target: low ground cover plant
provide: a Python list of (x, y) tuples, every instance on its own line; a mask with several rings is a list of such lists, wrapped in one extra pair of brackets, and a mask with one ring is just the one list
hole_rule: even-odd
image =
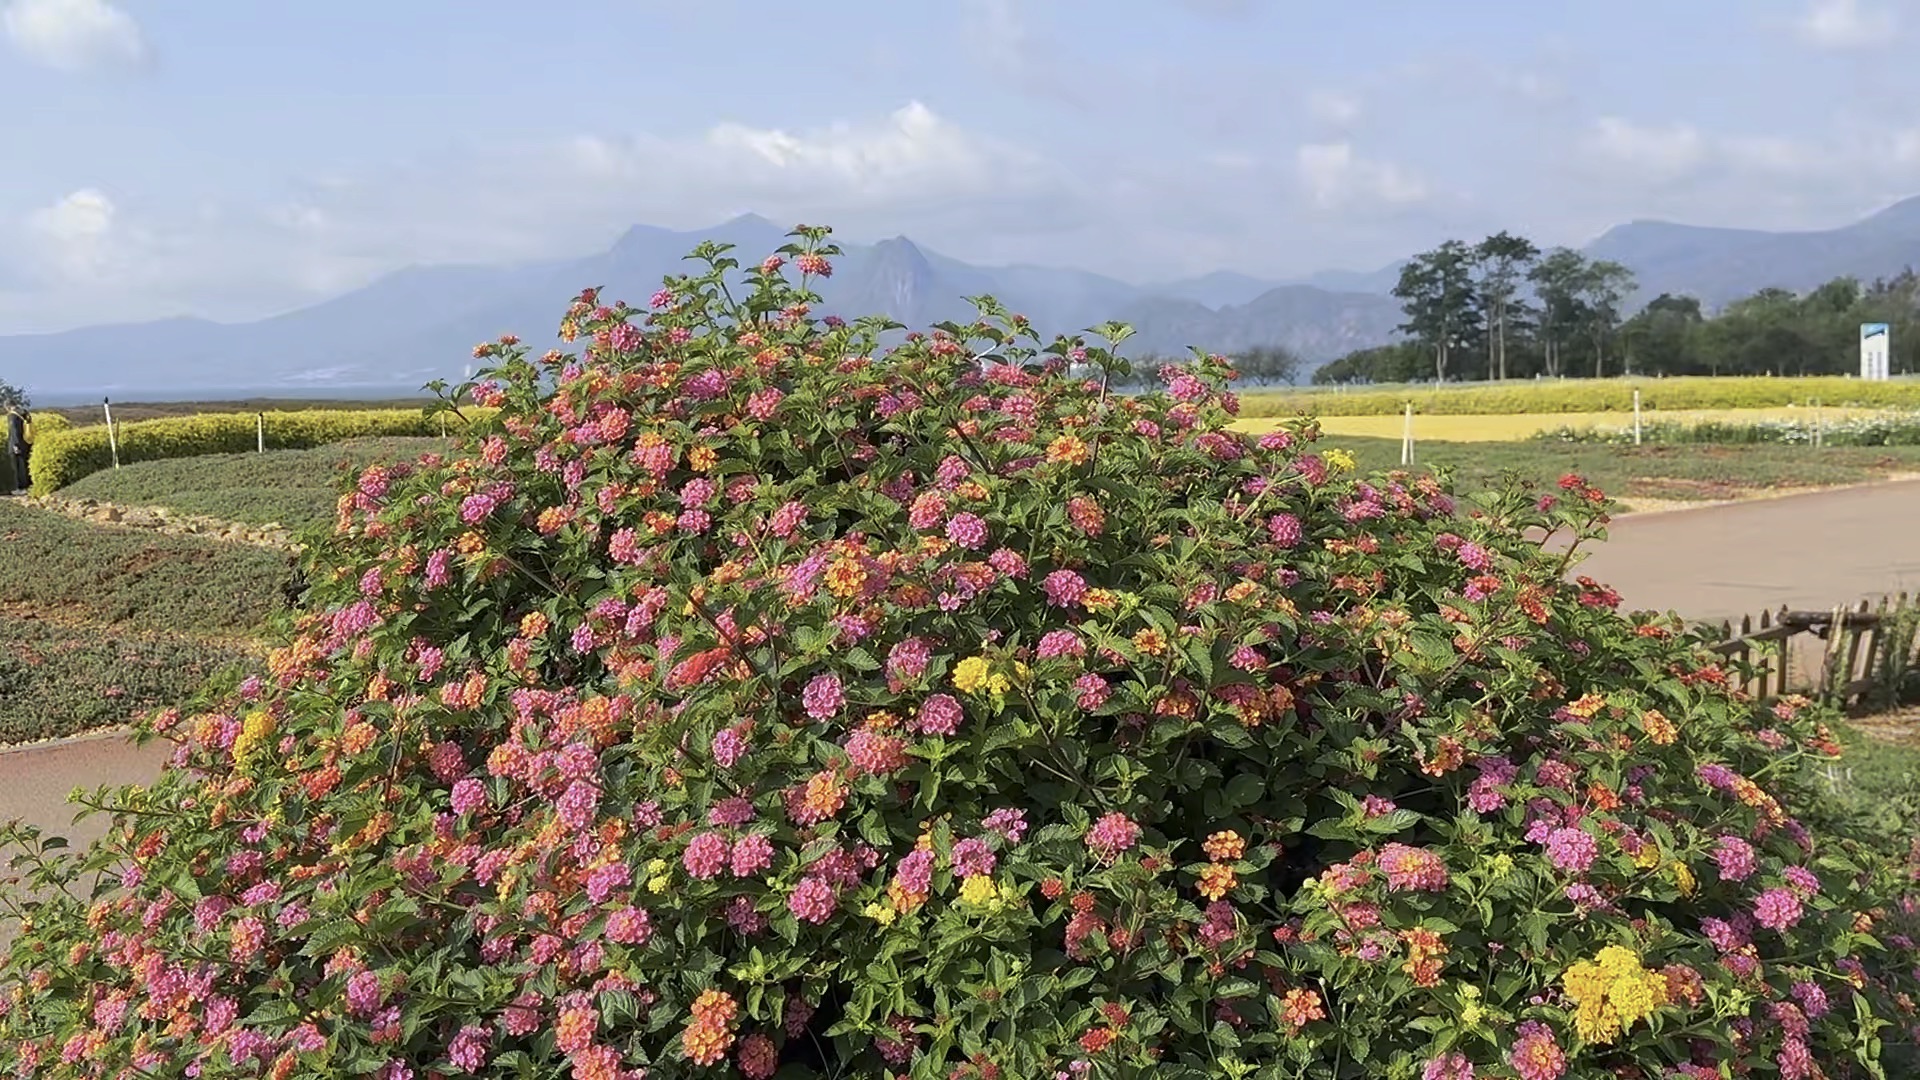
[[(1809, 415), (1744, 422), (1714, 421), (1698, 423), (1642, 423), (1642, 443), (1864, 447), (1920, 447), (1920, 412), (1897, 412), (1879, 415), (1838, 417)], [(1539, 441), (1631, 445), (1634, 441), (1633, 428), (1614, 425), (1565, 425), (1538, 434)]]
[(130, 717), (192, 698), (214, 676), (249, 659), (250, 651), (241, 643), (186, 634), (120, 628), (105, 632), (97, 625), (64, 621), (11, 605), (0, 606), (0, 743), (21, 743), (125, 724)]
[(220, 454), (144, 462), (94, 473), (61, 490), (62, 496), (95, 499), (125, 505), (149, 505), (231, 521), (255, 524), (277, 523), (296, 530), (332, 522), (345, 470), (356, 472), (372, 464), (406, 462), (430, 452), (447, 450), (450, 444), (436, 437), (349, 440), (310, 449)]
[(1696, 376), (1654, 379), (1575, 380), (1489, 384), (1450, 388), (1418, 387), (1248, 393), (1243, 404), (1244, 416), (1291, 416), (1305, 411), (1317, 416), (1395, 415), (1412, 402), (1417, 413), (1427, 415), (1616, 412), (1632, 413), (1634, 390), (1640, 391), (1643, 410), (1760, 408), (1795, 406), (1920, 408), (1920, 381), (1869, 382), (1837, 376), (1791, 377), (1715, 377)]
[(1902, 860), (1881, 855), (1878, 834), (1817, 803), (1812, 767), (1839, 749), (1816, 711), (1793, 699), (1759, 710), (1696, 641), (1671, 624), (1629, 616), (1538, 536), (1599, 531), (1607, 504), (1581, 477), (1463, 507), (1431, 477), (1362, 475), (1305, 420), (1255, 438), (1237, 433), (1224, 363), (1200, 359), (1147, 397), (1107, 394), (1108, 347), (1061, 341), (1043, 351), (986, 300), (980, 325), (938, 329), (881, 355), (878, 324), (814, 320), (805, 282), (832, 269), (823, 230), (801, 230), (736, 302), (717, 286), (732, 258), (705, 247), (715, 272), (669, 283), (639, 312), (583, 294), (562, 325), (585, 355), (531, 358), (503, 343), (475, 394), (500, 409), (457, 455), (363, 473), (307, 567), (314, 590), (266, 674), (151, 719), (180, 764), (152, 788), (111, 795), (118, 826), (84, 859), (33, 849), (21, 864), (40, 889), (104, 867), (115, 887), (34, 907), (1, 972), (0, 1065), (47, 1076), (1118, 1077), (1507, 1078), (1875, 1075), (1913, 1022)]
[(290, 557), (269, 550), (190, 537), (159, 536), (147, 531), (96, 526), (58, 514), (10, 503), (0, 503), (0, 602), (30, 609), (65, 622), (89, 622), (106, 635), (125, 628), (176, 631), (209, 636), (241, 636), (261, 633), (270, 617), (288, 606), (294, 578)]

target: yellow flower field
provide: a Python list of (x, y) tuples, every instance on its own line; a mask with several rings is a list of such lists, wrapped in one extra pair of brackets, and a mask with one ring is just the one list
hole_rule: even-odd
[[(1525, 440), (1541, 432), (1567, 427), (1575, 429), (1594, 428), (1631, 429), (1632, 414), (1616, 412), (1532, 413), (1496, 415), (1415, 415), (1413, 421), (1416, 441), (1478, 442), (1505, 442)], [(1789, 407), (1643, 411), (1643, 424), (1716, 422), (1734, 424), (1787, 419), (1803, 419), (1816, 415), (1829, 421), (1881, 414), (1887, 409)], [(1331, 436), (1400, 438), (1405, 420), (1401, 415), (1331, 416), (1319, 420), (1324, 431)], [(1235, 426), (1254, 433), (1269, 431), (1285, 422), (1280, 418), (1248, 418)]]

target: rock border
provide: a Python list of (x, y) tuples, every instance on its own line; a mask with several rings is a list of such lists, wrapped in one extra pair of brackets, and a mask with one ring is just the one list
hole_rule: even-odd
[(120, 504), (89, 498), (72, 498), (56, 495), (23, 497), (23, 505), (53, 512), (95, 525), (146, 530), (160, 535), (196, 537), (224, 542), (245, 544), (291, 553), (303, 551), (303, 545), (294, 540), (292, 530), (276, 522), (262, 525), (249, 525), (203, 515), (185, 514), (165, 507)]

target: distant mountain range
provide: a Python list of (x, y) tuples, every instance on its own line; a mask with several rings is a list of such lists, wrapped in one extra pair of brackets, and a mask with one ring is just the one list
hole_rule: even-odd
[[(642, 304), (664, 276), (688, 270), (682, 258), (703, 239), (731, 242), (750, 258), (784, 243), (784, 229), (754, 214), (684, 233), (643, 225), (630, 229), (606, 251), (582, 258), (500, 266), (421, 266), (402, 269), (334, 299), (267, 319), (235, 324), (188, 318), (89, 327), (53, 334), (0, 336), (0, 375), (42, 393), (186, 393), (237, 388), (318, 393), (330, 388), (413, 388), (433, 378), (459, 376), (474, 344), (511, 332), (542, 348), (552, 338), (566, 301), (586, 286), (603, 286), (605, 296)], [(1284, 283), (1227, 271), (1143, 287), (1083, 270), (1030, 266), (980, 267), (927, 250), (902, 236), (868, 245), (846, 243), (833, 276), (820, 287), (825, 314), (885, 314), (912, 327), (973, 315), (965, 296), (988, 293), (1032, 319), (1043, 334), (1074, 331), (1114, 318), (1136, 327), (1130, 354), (1183, 354), (1191, 344), (1223, 352), (1260, 344), (1283, 344), (1313, 364), (1391, 340), (1402, 316), (1390, 294), (1400, 263), (1369, 272), (1334, 271)], [(1636, 271), (1642, 300), (1666, 291), (1697, 296), (1711, 307), (1770, 285), (1803, 290), (1845, 273), (1871, 280), (1920, 263), (1920, 196), (1843, 228), (1818, 232), (1776, 233), (1639, 221), (1614, 228), (1584, 248), (1589, 256), (1616, 260)]]

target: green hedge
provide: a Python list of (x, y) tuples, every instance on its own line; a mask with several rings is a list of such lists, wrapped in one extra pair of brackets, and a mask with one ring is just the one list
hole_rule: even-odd
[[(431, 436), (458, 429), (458, 417), (430, 415), (421, 410), (354, 410), (277, 411), (265, 413), (265, 444), (268, 449), (307, 449), (349, 439), (376, 437)], [(255, 414), (224, 413), (114, 424), (120, 464), (257, 450)], [(34, 494), (46, 494), (114, 464), (105, 424), (66, 429), (39, 437), (33, 448), (31, 467)], [(465, 411), (470, 418), (491, 414), (491, 410), (468, 407)]]
[(1247, 393), (1241, 397), (1243, 417), (1288, 416), (1303, 412), (1322, 417), (1399, 414), (1409, 402), (1421, 414), (1498, 415), (1616, 411), (1631, 412), (1634, 390), (1640, 390), (1643, 409), (1677, 410), (1682, 409), (1767, 408), (1818, 403), (1825, 406), (1897, 407), (1920, 408), (1920, 381), (1869, 382), (1847, 377), (1736, 377), (1731, 376), (1522, 382), (1447, 388), (1418, 387)]

